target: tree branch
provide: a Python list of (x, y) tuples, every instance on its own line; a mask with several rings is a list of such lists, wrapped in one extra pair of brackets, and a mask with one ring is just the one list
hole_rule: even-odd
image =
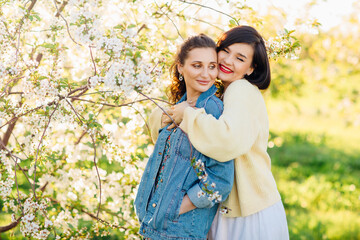
[(10, 224), (6, 226), (1, 226), (0, 229), (0, 233), (2, 233), (10, 230), (14, 228), (19, 224), (22, 217), (21, 215), (15, 222), (13, 222)]
[(114, 225), (104, 220), (99, 218), (91, 213), (88, 212), (82, 209), (81, 211), (89, 216), (94, 219), (99, 221), (100, 222), (113, 228), (122, 229), (127, 230), (127, 228), (123, 227), (124, 226)]
[(66, 25), (67, 31), (70, 38), (74, 43), (79, 45), (82, 46), (82, 44), (76, 42), (72, 36), (70, 32), (69, 26), (67, 20), (62, 16), (61, 12), (64, 8), (67, 3), (68, 2), (66, 2), (65, 6), (63, 2), (63, 6), (64, 5), (61, 11), (60, 10), (57, 5), (56, 0), (54, 0), (55, 8), (56, 6), (57, 12), (56, 17), (60, 16), (64, 21)]
[(156, 2), (155, 3), (160, 10), (163, 15), (164, 15), (171, 21), (175, 28), (178, 34), (182, 39), (183, 41), (184, 39), (181, 34), (178, 28), (174, 22), (168, 15), (168, 14), (164, 12)]
[(58, 10), (55, 16), (55, 17), (59, 17), (64, 8), (68, 3), (68, 1), (64, 1)]
[(188, 4), (196, 5), (201, 7), (209, 9), (224, 15), (234, 20), (237, 24), (238, 25), (240, 25), (236, 18), (235, 18), (228, 14), (224, 12), (218, 10), (214, 8), (207, 6), (194, 2), (190, 2), (183, 0), (178, 0), (181, 2)]
[(17, 162), (15, 159), (19, 159), (22, 160), (21, 158), (15, 155), (7, 148), (6, 149), (6, 145), (5, 147), (0, 139), (0, 144), (4, 150), (8, 152), (8, 153), (11, 158), (16, 164), (23, 173), (30, 184), (32, 184), (30, 180), (26, 174), (24, 169), (22, 168), (21, 167)]
[(17, 178), (16, 170), (17, 162), (17, 158), (15, 162), (14, 172), (15, 176), (13, 177), (15, 177), (15, 181), (17, 190), (17, 194), (19, 206), (22, 212), (22, 215), (24, 215), (24, 213), (20, 199), (20, 195), (18, 183)]
[(4, 148), (8, 143), (10, 137), (15, 126), (18, 119), (19, 118), (15, 118), (9, 125), (5, 133), (3, 138), (1, 139), (0, 140), (2, 143), (2, 147), (1, 145), (0, 150), (4, 149)]
[[(73, 96), (75, 97), (68, 97), (75, 100), (83, 101), (95, 104), (104, 105), (102, 106), (117, 107), (121, 107), (130, 105), (138, 102), (149, 101), (149, 99), (143, 99), (137, 100), (130, 102), (122, 104), (117, 105), (113, 104), (110, 104), (102, 102), (97, 102), (85, 99), (83, 99)], [(162, 99), (155, 98), (151, 98), (151, 99), (163, 102), (169, 104), (171, 104), (170, 103)]]
[(2, 98), (5, 94), (6, 96), (6, 89), (11, 82), (16, 81), (24, 77), (22, 75), (21, 77), (17, 77), (12, 79), (8, 82), (7, 83), (4, 88), (3, 92), (0, 94), (0, 98)]

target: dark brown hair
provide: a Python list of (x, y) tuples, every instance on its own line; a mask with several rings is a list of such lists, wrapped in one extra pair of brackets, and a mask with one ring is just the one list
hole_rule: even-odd
[(269, 61), (264, 41), (261, 35), (253, 27), (247, 26), (239, 26), (231, 29), (223, 34), (220, 38), (217, 44), (217, 52), (223, 50), (233, 44), (238, 43), (246, 43), (252, 46), (254, 50), (254, 53), (251, 67), (255, 69), (250, 75), (246, 75), (243, 77), (251, 83), (255, 85), (260, 89), (266, 89), (269, 87), (271, 80), (270, 68)]
[(171, 103), (175, 103), (180, 100), (183, 95), (185, 94), (186, 90), (185, 81), (180, 81), (179, 78), (180, 74), (177, 67), (178, 64), (183, 65), (188, 56), (188, 53), (192, 50), (196, 48), (212, 48), (216, 51), (216, 43), (209, 37), (204, 34), (200, 34), (195, 36), (190, 37), (182, 43), (175, 57), (175, 61), (170, 68), (171, 78), (172, 76), (172, 82), (168, 90), (168, 98)]

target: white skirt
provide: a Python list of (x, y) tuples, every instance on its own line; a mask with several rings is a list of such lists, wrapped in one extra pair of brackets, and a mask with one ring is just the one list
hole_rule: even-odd
[(217, 212), (209, 232), (208, 235), (208, 240), (289, 240), (289, 235), (285, 211), (281, 199), (280, 201), (269, 207), (261, 211), (245, 217), (225, 217)]

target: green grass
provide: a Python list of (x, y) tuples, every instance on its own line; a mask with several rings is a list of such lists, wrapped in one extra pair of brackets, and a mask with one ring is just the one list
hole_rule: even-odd
[[(338, 132), (334, 129), (328, 132), (322, 130), (318, 126), (325, 123), (327, 119), (317, 119), (311, 118), (306, 115), (296, 114), (288, 117), (283, 116), (282, 121), (277, 121), (279, 128), (271, 133), (269, 153), (272, 159), (272, 170), (277, 182), (287, 214), (290, 236), (291, 240), (304, 239), (360, 239), (360, 149), (356, 148), (360, 140), (356, 134), (357, 128), (351, 128)], [(336, 124), (334, 128), (339, 129), (340, 124)], [(297, 119), (297, 123), (291, 122)], [(280, 116), (269, 116), (275, 118)]]

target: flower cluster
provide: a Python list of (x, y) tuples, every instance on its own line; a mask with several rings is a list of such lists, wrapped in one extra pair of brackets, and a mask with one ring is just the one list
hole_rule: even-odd
[[(20, 230), (24, 237), (32, 237), (36, 239), (47, 239), (50, 232), (49, 231), (53, 224), (50, 220), (46, 219), (46, 209), (47, 205), (45, 201), (38, 203), (29, 198), (25, 200), (24, 207), (24, 215), (22, 218), (20, 225)], [(45, 219), (43, 224), (39, 221)]]
[(215, 191), (216, 185), (215, 183), (207, 183), (208, 175), (206, 171), (204, 162), (200, 159), (196, 161), (194, 157), (191, 161), (192, 166), (196, 172), (197, 175), (200, 181), (202, 181), (203, 185), (202, 190), (204, 191), (199, 191), (197, 195), (200, 197), (205, 196), (206, 193), (208, 198), (211, 201), (216, 201), (214, 202), (219, 203), (222, 201), (222, 197), (219, 193), (219, 191)]
[(3, 199), (7, 199), (7, 198), (11, 193), (14, 183), (14, 172), (13, 167), (11, 163), (10, 157), (6, 157), (7, 152), (3, 150), (0, 150), (0, 169), (1, 170), (5, 170), (3, 174), (2, 171), (0, 171), (0, 196)]
[(284, 30), (284, 31), (280, 33), (275, 37), (271, 37), (265, 42), (267, 50), (269, 57), (273, 59), (277, 59), (278, 57), (283, 56), (286, 58), (293, 59), (298, 59), (299, 54), (301, 49), (300, 44), (296, 37), (293, 36), (294, 31), (289, 31), (285, 29)]
[[(43, 239), (47, 238), (78, 239), (109, 234), (110, 228), (118, 227), (121, 235), (128, 239), (138, 239), (138, 223), (132, 206), (138, 182), (147, 160), (153, 149), (146, 124), (146, 117), (155, 106), (141, 94), (149, 94), (153, 99), (165, 96), (163, 90), (169, 82), (168, 68), (176, 51), (176, 45), (182, 41), (174, 26), (191, 19), (193, 26), (196, 22), (192, 14), (198, 10), (189, 6), (186, 13), (182, 10), (185, 3), (181, 1), (170, 2), (166, 0), (151, 2), (143, 0), (133, 1), (121, 0), (104, 3), (100, 0), (36, 1), (9, 0), (1, 2), (0, 32), (0, 139), (7, 135), (6, 147), (9, 151), (0, 151), (0, 196), (3, 206), (0, 218), (15, 220), (19, 218), (21, 234), (29, 238)], [(210, 182), (204, 164), (199, 160), (194, 162), (194, 167), (205, 189), (201, 193), (213, 201), (221, 201), (221, 197), (216, 190), (216, 184)], [(14, 159), (18, 160), (16, 176)], [(14, 186), (17, 181), (19, 190)], [(41, 201), (49, 198), (46, 203)]]

